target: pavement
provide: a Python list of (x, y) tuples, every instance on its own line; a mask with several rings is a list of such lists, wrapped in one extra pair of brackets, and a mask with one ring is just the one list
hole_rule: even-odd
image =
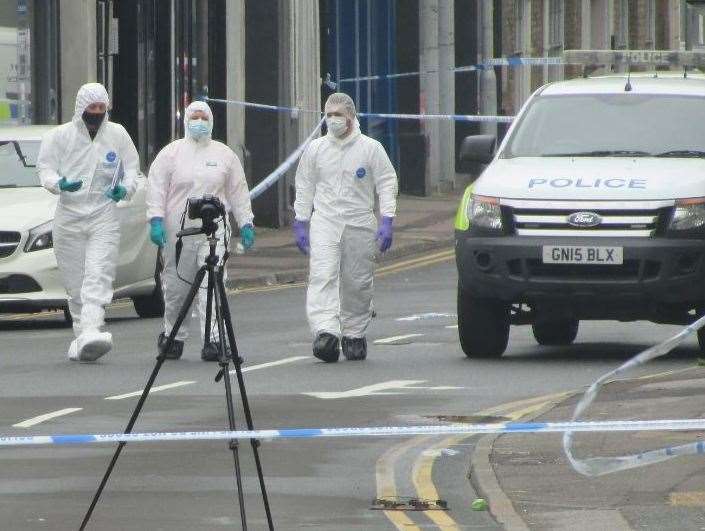
[[(398, 199), (397, 215), (394, 225), (394, 244), (388, 252), (378, 256), (378, 263), (382, 265), (405, 258), (439, 249), (451, 248), (454, 241), (453, 225), (455, 213), (463, 191), (457, 191), (449, 194), (426, 197), (400, 195)], [(245, 254), (232, 254), (229, 261), (227, 284), (229, 288), (235, 289), (292, 283), (303, 281), (308, 278), (308, 257), (300, 253), (294, 242), (293, 234), (290, 227), (271, 229), (258, 227), (256, 243), (253, 249)]]
[[(679, 457), (661, 463), (593, 478), (582, 476), (573, 470), (564, 453), (561, 434), (510, 434), (487, 438), (477, 446), (489, 459), (490, 467), (483, 469), (481, 457), (474, 456), (475, 472), (480, 492), (485, 492), (495, 517), (508, 529), (528, 529), (615, 530), (672, 528), (675, 521), (680, 529), (705, 530), (705, 461), (701, 455)], [(583, 420), (637, 420), (684, 418), (702, 418), (705, 414), (705, 368), (695, 366), (659, 375), (618, 381), (604, 387)], [(641, 452), (687, 444), (703, 440), (705, 432), (651, 432), (596, 434), (576, 434), (575, 451), (578, 458), (634, 455)], [(577, 393), (553, 403), (533, 419), (540, 421), (569, 420), (582, 393)]]

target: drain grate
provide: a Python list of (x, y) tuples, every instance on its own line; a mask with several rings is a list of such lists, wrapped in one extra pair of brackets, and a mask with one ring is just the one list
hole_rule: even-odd
[(449, 509), (446, 500), (426, 500), (410, 497), (388, 497), (386, 498), (378, 498), (374, 500), (371, 510), (416, 511), (448, 511)]

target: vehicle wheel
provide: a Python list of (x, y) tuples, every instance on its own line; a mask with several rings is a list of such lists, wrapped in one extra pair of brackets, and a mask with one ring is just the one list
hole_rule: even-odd
[(162, 262), (160, 249), (155, 270), (155, 289), (151, 295), (132, 297), (132, 301), (136, 312), (140, 318), (148, 318), (163, 317), (165, 309), (161, 281)]
[(501, 301), (475, 297), (462, 290), (458, 287), (457, 295), (458, 324), (459, 338), (462, 350), (470, 358), (499, 358), (505, 352), (508, 342), (510, 321), (509, 306)]
[(579, 321), (574, 318), (569, 320), (561, 321), (543, 322), (532, 325), (533, 333), (536, 340), (539, 344), (549, 346), (563, 346), (572, 344), (577, 336), (579, 325)]

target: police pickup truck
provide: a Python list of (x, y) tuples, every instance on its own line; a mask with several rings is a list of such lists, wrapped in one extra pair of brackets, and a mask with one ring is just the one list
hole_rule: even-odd
[[(501, 145), (495, 150), (495, 138), (484, 134), (464, 139), (460, 158), (489, 165), (463, 197), (456, 219), (456, 258), (459, 275), (457, 298), (460, 343), (467, 357), (500, 357), (507, 348), (510, 325), (532, 325), (534, 338), (542, 345), (569, 345), (575, 340), (580, 320), (651, 321), (657, 323), (686, 324), (705, 312), (705, 76), (662, 72), (569, 80), (550, 84), (538, 89), (522, 107)], [(705, 332), (698, 335), (701, 350), (705, 350)]]

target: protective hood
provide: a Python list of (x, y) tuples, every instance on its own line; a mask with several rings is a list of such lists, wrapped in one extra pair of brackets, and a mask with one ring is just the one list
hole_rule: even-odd
[(109, 96), (104, 86), (99, 83), (87, 83), (80, 87), (76, 97), (73, 121), (75, 122), (82, 123), (82, 116), (87, 107), (94, 103), (104, 103), (107, 110), (109, 107)]
[(353, 119), (352, 130), (348, 135), (343, 138), (339, 138), (334, 135), (329, 131), (327, 132), (326, 137), (330, 141), (335, 144), (340, 146), (345, 145), (357, 139), (361, 134), (360, 123), (356, 117)]
[(211, 108), (206, 102), (200, 101), (193, 101), (186, 109), (184, 115), (184, 124), (185, 138), (192, 138), (188, 125), (190, 119), (194, 112), (201, 111), (205, 113), (208, 117), (208, 135), (199, 141), (206, 141), (211, 139), (213, 127), (213, 116)]

